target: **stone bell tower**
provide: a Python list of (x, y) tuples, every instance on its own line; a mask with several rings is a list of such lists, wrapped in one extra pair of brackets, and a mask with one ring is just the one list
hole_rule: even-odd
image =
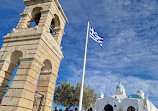
[[(0, 111), (52, 111), (53, 107), (53, 98), (56, 80), (58, 76), (58, 72), (61, 61), (63, 57), (60, 44), (61, 44), (62, 37), (64, 33), (64, 29), (65, 25), (68, 21), (58, 1), (59, 0), (24, 0), (26, 7), (24, 11), (20, 16), (21, 16), (20, 20), (16, 28), (14, 28), (12, 32), (3, 37), (4, 39), (4, 43), (1, 49), (0, 54)], [(36, 98), (39, 93), (39, 100)], [(13, 75), (16, 74), (13, 79)]]

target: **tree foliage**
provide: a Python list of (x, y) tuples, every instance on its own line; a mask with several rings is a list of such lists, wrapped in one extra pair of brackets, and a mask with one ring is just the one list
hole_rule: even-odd
[[(63, 82), (64, 83), (59, 82), (58, 85), (55, 90), (54, 98), (54, 102), (65, 107), (74, 106), (78, 106), (79, 104), (80, 91), (81, 83), (77, 83), (77, 85), (75, 88), (71, 83)], [(89, 86), (86, 87), (84, 84), (83, 97), (83, 103), (82, 101), (83, 105), (81, 105), (85, 108), (83, 109), (89, 109), (91, 106), (92, 103), (93, 105), (96, 101), (97, 96), (93, 89)]]
[[(85, 108), (83, 109), (88, 109), (92, 106), (90, 105), (93, 104), (96, 102), (97, 96), (97, 95), (93, 89), (89, 86), (86, 87), (84, 84), (83, 95), (83, 99), (82, 104), (84, 105), (81, 105)], [(79, 104), (79, 99), (80, 95), (79, 97), (80, 93), (81, 83), (78, 82), (76, 87), (75, 90), (74, 96), (75, 95), (74, 97), (76, 101), (75, 100), (77, 107)]]
[(61, 105), (65, 107), (69, 107), (72, 102), (73, 104), (73, 94), (74, 88), (71, 83), (62, 82), (64, 83), (58, 82), (58, 87), (56, 87), (54, 95), (54, 102), (58, 104), (59, 105)]

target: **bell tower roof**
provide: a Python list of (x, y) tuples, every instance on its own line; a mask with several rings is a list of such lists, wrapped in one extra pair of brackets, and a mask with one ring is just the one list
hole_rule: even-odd
[(123, 81), (120, 80), (118, 81), (119, 85), (117, 85), (116, 89), (122, 89), (120, 88), (125, 89), (123, 85), (120, 83)]
[(138, 93), (144, 93), (143, 90), (142, 91), (141, 89), (136, 92)]
[(122, 89), (120, 88), (124, 89), (124, 86), (123, 85), (119, 85), (115, 88), (120, 89)]
[(104, 93), (102, 92), (100, 92), (99, 95), (100, 98), (104, 98)]
[(120, 83), (123, 81), (119, 80), (118, 83), (119, 81), (119, 85), (117, 85), (116, 90), (116, 95), (121, 95), (126, 96), (125, 89), (123, 85)]
[(52, 2), (54, 1), (57, 7), (61, 14), (64, 18), (66, 22), (66, 23), (70, 23), (69, 22), (60, 4), (58, 0), (24, 0), (24, 2), (26, 5), (27, 6), (33, 5), (41, 3)]
[(142, 91), (142, 87), (137, 91), (137, 95), (138, 95), (144, 99), (145, 98), (145, 94), (143, 90)]

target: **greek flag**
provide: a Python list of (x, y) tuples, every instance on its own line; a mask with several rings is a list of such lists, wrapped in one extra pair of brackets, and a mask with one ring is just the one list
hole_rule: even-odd
[(96, 42), (102, 47), (103, 39), (103, 37), (99, 36), (95, 30), (93, 30), (95, 29), (91, 27), (90, 30), (90, 38), (94, 40)]

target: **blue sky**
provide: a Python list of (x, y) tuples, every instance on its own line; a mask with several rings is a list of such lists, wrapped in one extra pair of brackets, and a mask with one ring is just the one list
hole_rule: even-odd
[[(93, 22), (92, 25), (99, 34), (104, 37), (103, 49), (92, 40), (89, 39), (87, 59), (87, 65), (86, 70), (85, 83), (88, 84), (96, 90), (96, 94), (103, 90), (106, 96), (109, 92), (112, 96), (115, 92), (115, 89), (119, 79), (121, 79), (124, 86), (125, 86), (127, 95), (138, 92), (137, 91), (142, 83), (143, 85), (143, 89), (146, 96), (149, 96), (149, 98), (158, 108), (158, 93), (157, 95), (158, 87), (158, 44), (158, 0), (92, 0), (59, 0), (63, 9), (69, 20), (69, 24), (66, 25), (65, 30), (65, 34), (63, 37), (62, 43), (64, 58), (61, 64), (59, 72), (59, 76), (58, 81), (71, 81), (75, 85), (79, 81), (81, 81), (82, 70), (85, 44), (87, 23), (89, 20)], [(25, 6), (22, 0), (1, 0), (0, 3), (0, 46), (2, 46), (2, 37), (11, 31), (17, 24), (20, 18), (19, 13), (22, 13)]]

